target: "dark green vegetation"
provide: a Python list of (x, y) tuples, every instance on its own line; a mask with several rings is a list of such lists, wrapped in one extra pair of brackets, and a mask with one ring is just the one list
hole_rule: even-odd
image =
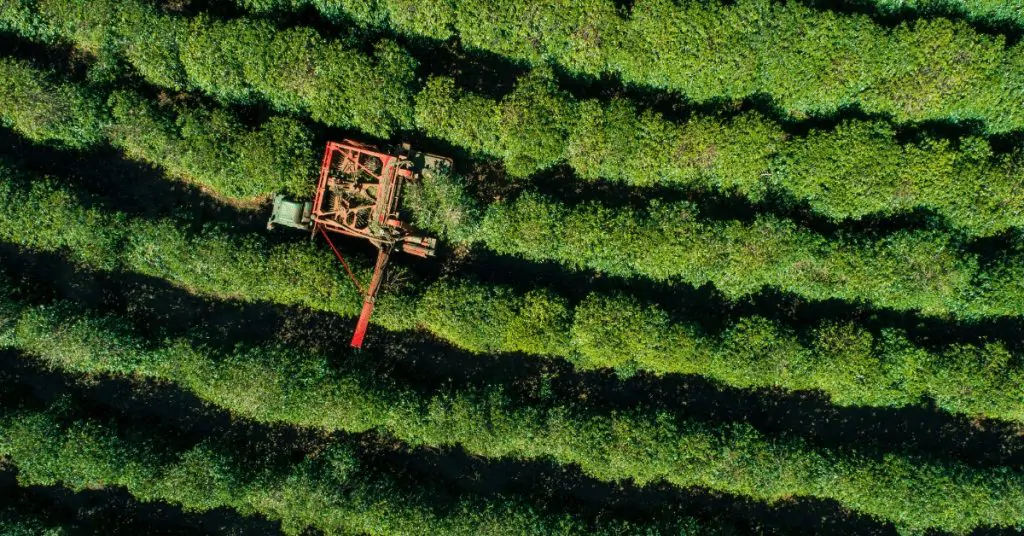
[(107, 92), (63, 81), (22, 61), (0, 58), (0, 78), (5, 79), (0, 119), (31, 140), (78, 148), (93, 146), (105, 141), (124, 150), (126, 155), (163, 167), (169, 174), (203, 186), (222, 197), (244, 199), (285, 191), (297, 195), (308, 195), (315, 160), (311, 132), (300, 123), (284, 116), (273, 117), (255, 129), (248, 127), (229, 111), (193, 102), (177, 102), (165, 97), (161, 103), (132, 91)]
[[(73, 396), (44, 401), (5, 397), (0, 426), (0, 455), (24, 484), (117, 489), (135, 499), (204, 512), (225, 508), (278, 522), (286, 533), (631, 534), (704, 533), (723, 524), (722, 504), (784, 505), (822, 520), (863, 514), (873, 525), (915, 533), (1024, 526), (1024, 475), (1012, 455), (979, 460), (935, 442), (864, 431), (822, 442), (818, 428), (836, 427), (800, 399), (893, 431), (925, 413), (952, 425), (940, 429), (957, 443), (986, 426), (1008, 431), (979, 450), (1003, 453), (1024, 419), (1024, 349), (1018, 339), (1024, 310), (1024, 186), (1019, 136), (1024, 129), (1024, 55), (1012, 29), (1020, 17), (1010, 4), (977, 2), (717, 3), (644, 0), (626, 3), (272, 0), (182, 4), (129, 0), (10, 0), (0, 3), (0, 26), (10, 47), (0, 59), (0, 189), (0, 268), (37, 256), (60, 266), (53, 287), (69, 274), (139, 281), (194, 300), (165, 306), (196, 323), (184, 329), (137, 321), (164, 306), (132, 306), (140, 287), (75, 290), (53, 297), (39, 276), (0, 280), (0, 345), (6, 358), (86, 383), (131, 381), (135, 407), (147, 407), (144, 384), (156, 383), (195, 397), (248, 431), (245, 441), (209, 430), (191, 435), (86, 405)], [(323, 140), (343, 137), (399, 141), (458, 157), (456, 172), (410, 189), (405, 209), (418, 225), (443, 239), (438, 260), (394, 265), (365, 354), (348, 351), (343, 342), (362, 300), (326, 248), (299, 236), (261, 230), (269, 194), (308, 195)], [(560, 479), (540, 494), (488, 490), (503, 466), (570, 468), (602, 493), (633, 488), (719, 496), (718, 512), (632, 512), (614, 500), (559, 503)], [(411, 476), (370, 454), (384, 450), (415, 457), (446, 450), (494, 467), (476, 488), (449, 494), (428, 476)], [(666, 401), (676, 381), (695, 381), (726, 410), (704, 413)], [(73, 530), (16, 509), (0, 513), (9, 530)], [(764, 399), (788, 420), (806, 424), (779, 430), (743, 412), (750, 401)], [(440, 382), (402, 371), (403, 362), (447, 363)], [(342, 244), (360, 277), (367, 278), (370, 260), (364, 247)], [(624, 395), (607, 386), (642, 385), (649, 393)], [(568, 375), (578, 375), (587, 388), (557, 389)], [(277, 332), (260, 324), (268, 316), (290, 318)], [(101, 293), (117, 307), (87, 306)]]
[[(525, 504), (457, 502), (448, 513), (434, 513), (424, 506), (423, 491), (397, 489), (395, 484), (360, 467), (351, 447), (337, 441), (324, 450), (297, 462), (290, 460), (290, 453), (263, 450), (258, 456), (239, 455), (237, 449), (208, 439), (185, 449), (169, 448), (155, 441), (161, 432), (144, 428), (119, 429), (111, 423), (69, 418), (64, 411), (22, 411), (5, 408), (0, 436), (0, 450), (19, 470), (20, 481), (32, 485), (63, 485), (76, 489), (104, 486), (122, 486), (142, 501), (163, 500), (197, 512), (227, 506), (245, 513), (258, 513), (281, 521), (285, 534), (302, 534), (310, 525), (329, 533), (398, 534), (473, 534), (495, 530), (519, 534), (567, 534), (601, 533), (584, 530), (565, 517), (549, 518), (532, 513)], [(621, 526), (608, 529), (612, 534), (629, 529)]]
[(812, 210), (833, 221), (906, 213), (918, 209), (931, 210), (959, 230), (971, 235), (986, 236), (1024, 224), (1024, 174), (1020, 152), (994, 154), (988, 140), (972, 136), (950, 141), (923, 133), (913, 142), (900, 141), (891, 125), (877, 121), (845, 121), (830, 130), (812, 130), (804, 136), (790, 138), (780, 126), (751, 111), (727, 119), (711, 116), (695, 116), (679, 124), (656, 113), (642, 110), (628, 100), (577, 100), (558, 89), (548, 75), (536, 73), (521, 80), (515, 90), (499, 101), (459, 90), (450, 78), (435, 78), (417, 95), (416, 124), (425, 132), (478, 153), (503, 159), (510, 173), (527, 174), (566, 162), (581, 179), (618, 181), (636, 187), (697, 188), (741, 195), (758, 203), (774, 196), (809, 205)]

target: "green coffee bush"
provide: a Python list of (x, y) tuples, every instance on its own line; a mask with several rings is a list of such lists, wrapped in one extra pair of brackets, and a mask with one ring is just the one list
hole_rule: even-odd
[(430, 286), (419, 300), (417, 306), (420, 322), (431, 332), (445, 340), (456, 341), (458, 346), (479, 353), (510, 352), (523, 352), (537, 355), (564, 356), (572, 352), (567, 335), (572, 321), (571, 311), (565, 300), (551, 293), (537, 290), (520, 295), (504, 287), (440, 282)]
[(109, 95), (85, 85), (52, 82), (53, 75), (24, 63), (0, 58), (0, 79), (5, 77), (12, 83), (0, 86), (0, 116), (6, 124), (29, 139), (75, 148), (97, 145), (105, 141), (124, 150), (127, 156), (160, 166), (172, 176), (185, 179), (223, 198), (245, 201), (283, 191), (296, 196), (310, 196), (317, 164), (311, 133), (302, 123), (284, 116), (274, 116), (255, 129), (248, 127), (235, 115), (225, 109), (205, 106), (196, 102), (178, 103), (171, 98), (162, 104), (132, 91), (118, 90)]
[[(743, 298), (770, 286), (814, 300), (840, 299), (866, 302), (878, 307), (920, 311), (927, 315), (973, 316), (977, 306), (976, 281), (989, 279), (997, 289), (1016, 290), (1017, 282), (980, 268), (977, 257), (956, 251), (948, 236), (933, 232), (900, 231), (873, 241), (859, 235), (824, 236), (796, 227), (793, 223), (762, 215), (749, 222), (734, 220), (705, 221), (692, 204), (651, 202), (647, 207), (615, 207), (592, 201), (572, 206), (528, 191), (515, 200), (493, 204), (487, 208), (474, 238), (494, 251), (536, 261), (555, 261), (574, 269), (587, 269), (624, 277), (642, 277), (661, 282), (699, 286), (710, 283), (731, 299)], [(1019, 316), (1023, 311), (1007, 302), (997, 305), (985, 301), (988, 312), (1000, 309), (1005, 316)], [(1024, 262), (1015, 254), (1009, 262), (1014, 266)]]
[[(926, 136), (915, 142), (900, 142), (891, 126), (880, 122), (847, 121), (830, 131), (813, 130), (805, 137), (787, 137), (780, 127), (755, 114), (745, 113), (730, 119), (697, 116), (678, 124), (620, 99), (605, 103), (594, 100), (576, 101), (557, 89), (548, 75), (533, 72), (506, 98), (496, 101), (462, 91), (448, 78), (432, 78), (416, 98), (416, 119), (420, 130), (485, 155), (501, 158), (513, 174), (524, 175), (567, 162), (583, 180), (612, 180), (639, 187), (662, 186), (709, 189), (762, 201), (776, 191), (834, 221), (903, 214), (918, 209), (934, 211), (956, 229), (975, 236), (987, 236), (1024, 225), (1024, 176), (1021, 152), (995, 155), (986, 140), (970, 136), (953, 142)], [(546, 117), (566, 117), (571, 122), (555, 125), (537, 120), (529, 130), (508, 120), (531, 112), (544, 109)], [(536, 141), (536, 147), (522, 140)]]
[(494, 110), (493, 102), (480, 97), (461, 94), (451, 79), (432, 79), (416, 100), (416, 123), (429, 134), (437, 136), (463, 147), (501, 158), (510, 174), (524, 176), (558, 162), (562, 157), (567, 129), (572, 120), (572, 106), (563, 95), (557, 92), (550, 77), (539, 73), (522, 80), (513, 92), (504, 99), (500, 110)]
[[(70, 258), (84, 266), (107, 270), (128, 270), (164, 279), (197, 293), (239, 297), (248, 300), (266, 300), (318, 308), (355, 316), (360, 306), (359, 294), (343, 272), (336, 269), (334, 259), (305, 240), (275, 245), (259, 235), (241, 238), (211, 224), (194, 233), (174, 220), (148, 221), (128, 218), (122, 213), (97, 206), (87, 208), (69, 192), (48, 179), (35, 180), (30, 186), (17, 185), (19, 172), (9, 164), (0, 164), (0, 193), (7, 202), (0, 212), (0, 240), (36, 250), (68, 253)], [(356, 264), (358, 274), (366, 279), (370, 266)], [(409, 326), (408, 320), (401, 324), (402, 314), (393, 319), (396, 329)], [(383, 321), (389, 315), (383, 314), (378, 316)]]
[(943, 14), (948, 13), (965, 16), (970, 20), (987, 23), (1004, 24), (1010, 24), (1020, 27), (1024, 27), (1024, 7), (1017, 0), (864, 0), (863, 3), (874, 8), (885, 14), (902, 14), (911, 10), (925, 15), (934, 13)]
[(281, 116), (272, 117), (255, 130), (250, 129), (225, 110), (194, 105), (167, 105), (165, 110), (137, 93), (119, 90), (110, 96), (109, 103), (113, 121), (106, 134), (112, 144), (124, 150), (127, 156), (159, 165), (172, 176), (183, 177), (225, 198), (245, 200), (284, 191), (299, 198), (312, 194), (317, 159), (313, 149), (312, 135), (306, 127), (297, 121)]
[(101, 98), (87, 89), (71, 84), (59, 82), (39, 71), (26, 62), (0, 57), (0, 124), (11, 127), (34, 142), (49, 142), (73, 148), (83, 148), (100, 144), (103, 139), (103, 128), (106, 121)]
[[(305, 28), (276, 33), (263, 22), (238, 20), (225, 23), (160, 15), (133, 2), (113, 6), (101, 2), (85, 14), (80, 7), (66, 13), (44, 1), (38, 8), (42, 21), (65, 17), (58, 33), (97, 53), (122, 54), (148, 81), (170, 88), (191, 87), (233, 102), (267, 101), (284, 111), (310, 113), (313, 118), (332, 125), (352, 125), (377, 136), (412, 124), (413, 118), (421, 130), (479, 154), (501, 158), (512, 175), (525, 175), (566, 161), (585, 179), (610, 179), (636, 186), (664, 185), (717, 190), (761, 201), (774, 190), (834, 221), (900, 214), (919, 209), (935, 212), (958, 230), (974, 236), (987, 236), (1024, 225), (1021, 154), (994, 155), (986, 141), (970, 137), (952, 142), (926, 136), (915, 142), (899, 141), (890, 127), (880, 122), (845, 122), (832, 132), (813, 131), (808, 137), (787, 138), (778, 126), (751, 112), (733, 118), (695, 117), (678, 124), (618, 98), (609, 103), (575, 100), (559, 90), (544, 68), (524, 78), (510, 95), (498, 101), (460, 91), (450, 79), (431, 79), (412, 101), (413, 65), (406, 54), (389, 43), (378, 48), (375, 67), (352, 67), (336, 43), (321, 40)], [(118, 14), (117, 24), (132, 24), (131, 39), (117, 41), (107, 34), (95, 36), (96, 17)], [(315, 76), (295, 65), (265, 64), (266, 54), (245, 53), (250, 49), (274, 50), (273, 57), (304, 58), (317, 67)], [(175, 24), (181, 41), (195, 39), (187, 69), (179, 55), (166, 57), (178, 47), (161, 42), (176, 34), (162, 27)], [(394, 83), (366, 75), (354, 81), (327, 74), (354, 70), (369, 71)], [(8, 24), (29, 37), (33, 27), (13, 10)], [(292, 39), (311, 39), (309, 50), (289, 52)], [(289, 140), (272, 139), (283, 153), (290, 149)], [(148, 39), (137, 38), (156, 28), (162, 34)], [(375, 84), (373, 90), (361, 87), (362, 82)], [(376, 103), (365, 94), (387, 100)], [(405, 119), (390, 121), (388, 113)]]

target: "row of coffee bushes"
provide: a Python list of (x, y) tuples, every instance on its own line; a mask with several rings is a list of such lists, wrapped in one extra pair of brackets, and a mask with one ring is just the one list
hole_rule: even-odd
[(160, 166), (170, 175), (194, 183), (223, 198), (242, 200), (283, 192), (304, 196), (311, 192), (316, 161), (310, 129), (300, 122), (285, 116), (273, 116), (256, 128), (248, 126), (227, 109), (190, 101), (152, 99), (130, 90), (104, 91), (85, 85), (71, 83), (22, 61), (0, 58), (0, 108), (0, 121), (32, 141), (76, 149), (92, 148), (107, 143), (123, 149), (127, 156)]
[(116, 57), (128, 63), (150, 83), (175, 90), (198, 90), (225, 101), (249, 104), (267, 102), (280, 111), (304, 114), (327, 124), (358, 128), (371, 134), (384, 137), (411, 124), (412, 84), (416, 63), (408, 53), (389, 40), (377, 43), (370, 52), (364, 52), (357, 44), (325, 39), (309, 27), (281, 31), (268, 23), (252, 20), (216, 21), (204, 16), (187, 18), (165, 15), (149, 4), (138, 0), (17, 0), (0, 12), (0, 27), (43, 42), (69, 41), (79, 48), (98, 57)]
[(459, 241), (480, 243), (498, 253), (518, 256), (533, 261), (554, 261), (573, 269), (586, 269), (628, 278), (643, 278), (668, 284), (712, 285), (731, 299), (739, 299), (772, 287), (813, 300), (838, 299), (892, 309), (968, 319), (1022, 315), (1024, 259), (1019, 251), (1009, 247), (1000, 258), (983, 261), (978, 255), (962, 251), (952, 236), (936, 231), (899, 231), (871, 237), (856, 233), (820, 234), (772, 216), (760, 215), (750, 220), (706, 218), (694, 204), (685, 201), (667, 202), (655, 200), (643, 205), (590, 201), (573, 204), (532, 191), (480, 207), (460, 188), (458, 176), (437, 176), (419, 186), (427, 192), (411, 197), (409, 204), (419, 225)]
[(890, 124), (876, 121), (847, 121), (830, 130), (813, 130), (804, 137), (788, 137), (779, 126), (752, 112), (729, 118), (695, 116), (683, 122), (670, 121), (657, 113), (641, 110), (627, 100), (578, 100), (559, 90), (550, 75), (541, 70), (520, 80), (515, 90), (499, 100), (463, 91), (449, 78), (432, 78), (416, 98), (416, 123), (421, 131), (479, 154), (502, 159), (510, 173), (524, 176), (558, 164), (568, 164), (580, 179), (620, 182), (635, 187), (655, 186), (710, 190), (759, 202), (771, 197), (809, 206), (815, 212), (833, 221), (855, 220), (870, 216), (894, 216), (918, 210), (934, 212), (942, 223), (970, 236), (985, 236), (1024, 226), (1024, 156), (1020, 153), (995, 153), (986, 139), (968, 136), (952, 141), (923, 134), (916, 142), (900, 141)]

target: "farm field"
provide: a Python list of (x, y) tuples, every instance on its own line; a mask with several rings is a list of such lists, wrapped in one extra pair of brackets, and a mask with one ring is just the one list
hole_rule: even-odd
[(810, 1), (557, 0), (0, 0), (0, 454), (0, 534), (144, 534), (562, 534), (652, 535), (824, 534), (918, 535), (1015, 534), (1024, 526), (1024, 6), (1019, 0)]

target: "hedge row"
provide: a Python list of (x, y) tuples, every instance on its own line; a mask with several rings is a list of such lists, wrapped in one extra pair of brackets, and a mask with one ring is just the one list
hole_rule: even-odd
[[(258, 235), (241, 237), (216, 224), (207, 224), (197, 231), (194, 227), (172, 219), (153, 220), (133, 219), (115, 209), (108, 209), (97, 199), (83, 201), (51, 179), (36, 176), (29, 186), (25, 186), (25, 176), (15, 167), (0, 161), (0, 194), (6, 201), (0, 210), (0, 240), (41, 251), (67, 252), (76, 263), (98, 269), (131, 271), (164, 279), (193, 292), (305, 306), (352, 316), (358, 313), (361, 297), (346, 275), (336, 267), (336, 260), (305, 239), (277, 245)], [(395, 330), (411, 327), (410, 321), (403, 321), (401, 313), (392, 319), (383, 306), (378, 320)], [(357, 274), (366, 280), (369, 267), (356, 264)]]
[[(381, 355), (320, 354), (306, 349), (271, 346), (239, 347), (219, 352), (187, 339), (168, 339), (153, 345), (127, 329), (126, 319), (77, 313), (63, 304), (20, 308), (7, 301), (0, 345), (18, 348), (59, 369), (90, 374), (111, 373), (157, 378), (178, 383), (201, 398), (247, 418), (353, 432), (378, 429), (412, 445), (444, 446), (459, 445), (474, 455), (493, 458), (552, 459), (559, 463), (579, 465), (591, 477), (612, 482), (630, 478), (643, 485), (664, 480), (681, 487), (697, 486), (773, 502), (800, 496), (836, 500), (845, 506), (915, 530), (936, 528), (963, 534), (980, 525), (1011, 526), (1024, 522), (1024, 473), (1006, 467), (981, 469), (954, 462), (939, 462), (893, 454), (813, 448), (794, 438), (768, 438), (745, 424), (708, 424), (644, 407), (604, 414), (547, 399), (536, 401), (512, 400), (497, 386), (461, 389), (445, 388), (428, 396), (382, 378), (374, 367)], [(148, 461), (129, 463), (100, 456), (102, 471), (47, 475), (47, 468), (76, 467), (81, 452), (95, 461), (96, 450), (76, 432), (74, 441), (45, 441), (34, 433), (19, 451), (10, 446), (15, 431), (0, 442), (34, 482), (48, 484), (60, 479), (79, 487), (101, 479), (129, 486), (137, 496), (183, 502), (209, 496), (208, 507), (226, 502), (244, 510), (268, 503), (249, 499), (252, 490), (243, 481), (228, 487), (222, 478), (199, 480), (215, 492), (198, 493), (193, 484), (178, 478), (154, 481), (152, 472), (162, 464)], [(261, 488), (275, 490), (274, 496), (314, 496), (311, 492), (282, 493), (276, 489), (282, 480), (263, 478)], [(295, 526), (321, 519), (322, 501), (309, 500), (316, 515)], [(175, 482), (171, 490), (154, 493), (163, 482)], [(27, 462), (38, 451), (46, 463)], [(284, 507), (269, 514), (276, 518), (288, 515)]]
[(982, 121), (992, 134), (1016, 130), (1024, 127), (1024, 43), (1007, 49), (1004, 38), (981, 34), (965, 23), (939, 19), (910, 21), (890, 30), (875, 24), (868, 16), (815, 10), (799, 3), (751, 0), (723, 3), (694, 0), (635, 0), (627, 16), (621, 13), (614, 0), (561, 1), (543, 0), (526, 3), (517, 0), (429, 1), (389, 0), (366, 2), (347, 0), (235, 0), (256, 10), (287, 9), (312, 5), (333, 20), (387, 28), (400, 34), (437, 39), (457, 37), (466, 48), (488, 51), (530, 65), (554, 64), (575, 74), (596, 77), (612, 73), (628, 84), (678, 92), (697, 102), (768, 95), (781, 110), (799, 119), (811, 115), (830, 115), (849, 106), (894, 117), (897, 121)]
[[(159, 440), (167, 431), (141, 425), (127, 426), (108, 422), (68, 418), (66, 408), (46, 411), (0, 409), (0, 453), (19, 469), (18, 480), (25, 485), (62, 485), (76, 490), (120, 486), (141, 501), (167, 501), (191, 511), (206, 511), (227, 507), (246, 515), (259, 514), (281, 523), (285, 534), (306, 534), (309, 526), (328, 534), (463, 534), (621, 534), (637, 528), (627, 523), (611, 521), (592, 529), (564, 515), (543, 514), (520, 499), (483, 499), (464, 496), (443, 510), (429, 506), (437, 502), (427, 489), (413, 488), (362, 464), (352, 447), (339, 441), (296, 462), (286, 453), (265, 452), (257, 456), (210, 438), (188, 448), (174, 448)], [(682, 522), (679, 534), (696, 533), (697, 524)]]
[(131, 91), (118, 91), (111, 94), (108, 101), (111, 117), (106, 133), (111, 144), (124, 150), (127, 156), (161, 166), (169, 175), (183, 178), (199, 185), (223, 198), (245, 200), (283, 192), (299, 197), (309, 197), (312, 193), (318, 156), (314, 153), (312, 132), (301, 123), (285, 116), (272, 116), (256, 129), (248, 128), (232, 114), (220, 108), (209, 108), (193, 103), (174, 105), (162, 109), (152, 101)]
[[(642, 369), (658, 373), (700, 374), (738, 388), (781, 387), (792, 390), (816, 389), (827, 393), (838, 405), (901, 406), (916, 404), (925, 396), (952, 413), (1024, 422), (1022, 383), (1024, 372), (1019, 359), (998, 342), (956, 345), (934, 351), (916, 345), (900, 330), (890, 329), (874, 334), (849, 323), (827, 322), (798, 331), (760, 317), (742, 318), (719, 333), (706, 333), (693, 321), (672, 318), (665, 312), (628, 296), (594, 293), (576, 305), (550, 291), (539, 289), (523, 293), (505, 287), (444, 280), (416, 285), (417, 293), (392, 289), (383, 295), (373, 321), (390, 330), (424, 329), (458, 347), (477, 353), (514, 352), (570, 359), (582, 368)], [(42, 179), (28, 188), (8, 179), (0, 182), (0, 193), (7, 202), (0, 210), (0, 239), (41, 251), (66, 252), (79, 264), (99, 269), (131, 271), (165, 279), (176, 285), (204, 295), (301, 306), (355, 317), (362, 299), (329, 254), (304, 240), (274, 246), (256, 235), (243, 238), (211, 227), (191, 236), (178, 221), (143, 221), (99, 208), (87, 208), (71, 194)], [(365, 281), (368, 261), (358, 257), (355, 264)], [(11, 167), (0, 166), (0, 173), (15, 174)]]
[(1024, 8), (1018, 0), (864, 0), (855, 3), (862, 3), (875, 8), (883, 14), (899, 14), (911, 10), (926, 14), (936, 13), (940, 14), (951, 13), (961, 14), (974, 21), (1004, 25), (1014, 25), (1018, 27), (1024, 27)]
[(394, 131), (411, 125), (412, 84), (416, 62), (392, 41), (377, 42), (371, 54), (337, 40), (326, 40), (310, 27), (281, 30), (266, 22), (247, 20), (221, 22), (202, 16), (189, 19), (161, 14), (159, 10), (140, 0), (11, 0), (0, 13), (0, 28), (50, 43), (65, 39), (100, 57), (120, 56), (152, 84), (177, 90), (195, 89), (232, 103), (268, 102), (279, 111), (306, 114), (318, 121), (337, 126), (353, 127), (384, 138)]
[[(697, 117), (680, 124), (641, 110), (626, 101), (578, 101), (559, 91), (544, 72), (525, 78), (512, 94), (498, 102), (457, 90), (450, 79), (433, 79), (412, 102), (412, 66), (391, 81), (407, 93), (392, 95), (385, 108), (410, 119), (399, 126), (411, 126), (415, 108), (415, 122), (424, 132), (485, 155), (500, 157), (513, 175), (524, 175), (566, 161), (585, 179), (604, 178), (643, 187), (655, 184), (712, 188), (762, 201), (770, 191), (780, 192), (833, 220), (857, 219), (870, 215), (887, 216), (917, 209), (932, 210), (953, 226), (971, 235), (984, 236), (1024, 225), (1024, 179), (1020, 154), (994, 154), (986, 140), (972, 136), (953, 142), (926, 136), (913, 143), (900, 142), (889, 125), (879, 122), (846, 122), (834, 131), (814, 131), (807, 137), (787, 139), (779, 126), (751, 112), (732, 119)], [(149, 81), (165, 87), (192, 87), (235, 102), (250, 102), (248, 82), (224, 74), (209, 83), (189, 85), (151, 74), (159, 58), (142, 61), (132, 54), (132, 45), (109, 35), (87, 38), (75, 29), (93, 23), (82, 14), (58, 12), (70, 18), (60, 34), (88, 49), (116, 48)], [(241, 164), (256, 156), (258, 163), (277, 158), (270, 169), (289, 179), (308, 166), (296, 163), (306, 138), (298, 124), (276, 117), (258, 137), (233, 146)], [(201, 18), (160, 17), (131, 1), (120, 5), (85, 2), (99, 12), (144, 14), (180, 28), (182, 35), (200, 35), (203, 29), (183, 30), (192, 26), (222, 28)], [(210, 54), (230, 65), (259, 57), (276, 46), (270, 36), (240, 38), (231, 58)], [(130, 154), (174, 163), (173, 153), (196, 149), (187, 145), (168, 152), (162, 133), (153, 148), (126, 141)], [(293, 68), (267, 64), (282, 93), (293, 88), (294, 97), (300, 95), (307, 80)], [(329, 125), (350, 125), (383, 136), (398, 127), (367, 128), (368, 123), (312, 114)], [(33, 35), (32, 25), (14, 9), (0, 20), (23, 34)], [(240, 127), (225, 116), (213, 122), (216, 135)], [(45, 0), (36, 7), (43, 22), (57, 15)], [(240, 186), (227, 184), (234, 191), (249, 192), (270, 187), (260, 184)], [(257, 21), (236, 20), (229, 23), (238, 28), (261, 27)], [(267, 166), (238, 170), (242, 177), (260, 174)], [(342, 68), (337, 65), (317, 68), (318, 77)], [(321, 55), (326, 42), (317, 41), (309, 46)], [(277, 151), (241, 150), (265, 144)], [(163, 59), (170, 69), (180, 58)], [(274, 103), (276, 98), (265, 92), (257, 94)], [(303, 107), (278, 105), (278, 109), (295, 110)], [(297, 158), (273, 157), (268, 154), (293, 155)], [(26, 119), (26, 131), (36, 126)], [(218, 165), (199, 162), (204, 169)]]
[(584, 180), (604, 179), (641, 187), (660, 186), (712, 189), (761, 201), (778, 192), (834, 221), (900, 214), (919, 209), (932, 211), (953, 227), (973, 236), (985, 236), (1024, 226), (1024, 153), (995, 154), (986, 139), (968, 136), (953, 142), (924, 135), (916, 142), (901, 142), (889, 124), (872, 121), (846, 121), (829, 131), (813, 130), (805, 137), (789, 138), (778, 126), (751, 112), (727, 120), (699, 115), (679, 124), (656, 113), (640, 110), (626, 100), (577, 100), (559, 90), (551, 77), (541, 70), (521, 79), (515, 90), (499, 101), (460, 90), (450, 78), (432, 78), (416, 98), (416, 122), (421, 131), (484, 155), (501, 158), (511, 174), (523, 176), (565, 162)]
[(282, 191), (305, 197), (311, 192), (317, 159), (313, 151), (312, 133), (300, 122), (284, 116), (274, 116), (253, 130), (226, 109), (167, 98), (152, 100), (132, 91), (103, 92), (87, 86), (67, 83), (24, 62), (0, 58), (0, 81), (8, 80), (13, 83), (0, 86), (0, 121), (34, 141), (74, 148), (84, 148), (107, 142), (122, 149), (130, 157), (160, 166), (170, 174), (201, 186), (223, 198), (245, 200)]
[[(588, 201), (572, 205), (532, 192), (491, 204), (483, 211), (461, 190), (457, 177), (437, 178), (419, 187), (427, 191), (411, 198), (409, 205), (419, 226), (444, 234), (454, 241), (479, 242), (497, 252), (536, 261), (554, 261), (575, 269), (588, 269), (628, 278), (643, 277), (657, 282), (713, 285), (730, 299), (742, 298), (772, 287), (813, 300), (843, 299), (892, 309), (968, 319), (1021, 315), (1024, 311), (1024, 257), (1012, 248), (997, 259), (983, 264), (975, 254), (962, 252), (947, 234), (929, 231), (898, 231), (878, 238), (848, 233), (826, 236), (797, 227), (793, 222), (762, 214), (751, 220), (706, 220), (692, 203), (652, 201), (645, 207)], [(435, 212), (459, 215), (457, 223), (440, 217)]]
[(845, 406), (906, 407), (930, 400), (942, 410), (961, 415), (1024, 422), (1024, 365), (1020, 354), (1009, 351), (1003, 343), (992, 341), (927, 348), (914, 343), (902, 329), (889, 328), (874, 333), (851, 321), (825, 321), (796, 330), (761, 316), (742, 317), (712, 334), (693, 321), (673, 318), (663, 310), (624, 295), (592, 294), (573, 307), (549, 292), (515, 293), (501, 287), (486, 287), (470, 282), (433, 284), (418, 303), (419, 324), (456, 346), (483, 353), (515, 351), (567, 358), (581, 369), (612, 368), (622, 371), (644, 370), (658, 374), (697, 374), (739, 389), (781, 388), (792, 391), (813, 390), (825, 393), (834, 404)]

